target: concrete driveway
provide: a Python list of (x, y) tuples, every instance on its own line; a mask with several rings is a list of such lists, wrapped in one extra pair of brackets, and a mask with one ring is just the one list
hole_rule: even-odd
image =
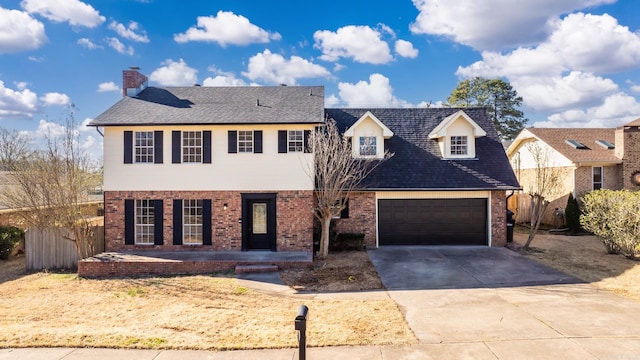
[(569, 276), (539, 264), (505, 248), (469, 247), (384, 246), (368, 253), (391, 297), (404, 311), (409, 325), (426, 351), (436, 351), (443, 357), (490, 359), (556, 358), (569, 359), (640, 359), (640, 304), (606, 291), (602, 291)]

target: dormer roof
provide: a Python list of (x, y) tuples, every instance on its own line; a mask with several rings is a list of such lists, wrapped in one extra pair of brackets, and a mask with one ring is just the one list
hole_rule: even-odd
[(462, 118), (468, 122), (473, 128), (474, 135), (476, 138), (486, 136), (487, 134), (477, 123), (462, 110), (460, 110), (443, 119), (429, 134), (429, 139), (435, 139), (447, 136), (447, 130), (450, 125), (460, 118)]
[(356, 128), (364, 121), (368, 118), (377, 124), (382, 130), (383, 138), (388, 139), (390, 138), (395, 134), (386, 126), (373, 114), (369, 111), (366, 111), (359, 119), (344, 132), (344, 137), (353, 137)]

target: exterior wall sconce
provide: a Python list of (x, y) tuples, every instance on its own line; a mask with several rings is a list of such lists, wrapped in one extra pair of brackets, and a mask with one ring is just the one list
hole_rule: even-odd
[(228, 209), (228, 205), (229, 204), (225, 203), (223, 205), (223, 210), (227, 211), (226, 210)]

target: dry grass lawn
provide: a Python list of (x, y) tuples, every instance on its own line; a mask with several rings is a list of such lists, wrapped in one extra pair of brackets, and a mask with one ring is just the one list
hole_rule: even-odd
[(310, 320), (308, 324), (307, 338), (308, 346), (404, 344), (416, 343), (415, 337), (407, 325), (401, 312), (392, 300), (361, 301), (357, 300), (318, 300), (297, 296), (281, 296), (263, 293), (242, 287), (236, 279), (225, 275), (164, 277), (101, 280), (79, 279), (75, 273), (41, 273), (24, 274), (24, 257), (0, 262), (0, 347), (93, 347), (179, 349), (248, 349), (297, 347), (297, 333), (294, 329), (294, 321), (299, 305), (304, 304), (309, 307)]
[[(630, 260), (621, 255), (608, 255), (604, 246), (596, 236), (588, 235), (573, 236), (556, 233), (550, 233), (546, 231), (539, 231), (531, 244), (531, 250), (525, 255), (537, 261), (592, 284), (599, 288), (610, 291), (640, 302), (640, 262)], [(525, 244), (528, 234), (528, 229), (516, 228), (514, 235), (514, 242), (520, 245)]]

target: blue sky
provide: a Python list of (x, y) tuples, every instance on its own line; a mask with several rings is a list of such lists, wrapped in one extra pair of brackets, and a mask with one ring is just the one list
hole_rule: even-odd
[[(324, 85), (327, 107), (410, 107), (442, 104), (461, 79), (474, 76), (499, 77), (509, 81), (524, 99), (523, 109), (530, 125), (541, 127), (614, 127), (640, 117), (640, 2), (633, 0), (406, 0), (390, 1), (372, 0), (320, 1), (316, 2), (235, 0), (199, 1), (148, 0), (0, 0), (0, 126), (27, 131), (36, 139), (48, 131), (55, 131), (68, 103), (76, 104), (78, 120), (86, 122), (100, 114), (120, 98), (121, 72), (131, 66), (139, 66), (153, 86), (299, 85)], [(84, 146), (93, 153), (100, 154), (102, 140), (93, 128), (81, 129)]]

